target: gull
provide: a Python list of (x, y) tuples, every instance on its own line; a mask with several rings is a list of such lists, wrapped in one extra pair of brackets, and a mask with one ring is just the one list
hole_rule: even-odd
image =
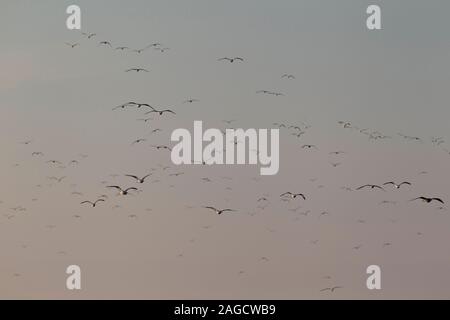
[(292, 135), (298, 138), (299, 138), (304, 134), (306, 133), (304, 132), (300, 132), (296, 133), (292, 133)]
[(387, 200), (383, 200), (385, 201), (380, 202), (380, 206), (382, 204), (390, 204), (395, 205), (396, 203), (396, 201)]
[(264, 201), (269, 201), (266, 197), (262, 197), (258, 199), (257, 202)]
[(184, 103), (190, 103), (197, 102), (200, 100), (194, 99), (188, 99), (183, 102)]
[(150, 47), (145, 47), (147, 48), (139, 49), (135, 49), (131, 51), (138, 53), (139, 54), (143, 52), (144, 51)]
[(137, 119), (137, 121), (142, 121), (146, 123), (147, 122), (153, 120), (153, 118), (145, 118), (141, 119)]
[(151, 47), (155, 47), (154, 48), (163, 45), (160, 43), (153, 43), (148, 45), (142, 49), (134, 50), (136, 52), (141, 53), (137, 51), (143, 51)]
[(308, 214), (312, 211), (308, 210), (307, 211), (301, 212), (299, 214), (304, 216), (308, 216)]
[(203, 208), (212, 210), (217, 214), (219, 215), (225, 212), (234, 212), (237, 210), (229, 209), (222, 209), (220, 210), (215, 208), (211, 206), (206, 206), (208, 207), (203, 207)]
[(339, 124), (342, 125), (343, 128), (351, 128), (351, 123), (349, 122), (342, 121), (338, 121)]
[(65, 176), (59, 178), (55, 177), (49, 177), (50, 180), (54, 180), (60, 183), (61, 182), (67, 177)]
[(146, 69), (142, 68), (132, 68), (128, 69), (124, 72), (136, 71), (138, 73), (142, 71), (145, 72), (150, 72)]
[(285, 94), (277, 92), (276, 92), (265, 90), (259, 90), (255, 92), (258, 93), (262, 93), (272, 95), (278, 96), (282, 96)]
[(184, 174), (184, 172), (179, 172), (181, 173), (173, 173), (168, 176), (173, 176), (177, 177)]
[(356, 245), (358, 246), (354, 246), (353, 248), (354, 250), (358, 250), (363, 246), (361, 245)]
[(168, 50), (170, 50), (170, 48), (166, 47), (162, 48), (158, 48), (156, 47), (153, 49), (160, 51), (162, 53), (163, 53)]
[(340, 163), (330, 163), (333, 167), (337, 167), (338, 166), (342, 164)]
[(273, 125), (278, 126), (280, 128), (286, 128), (286, 125), (282, 123), (281, 124), (277, 123), (273, 123)]
[(131, 145), (132, 145), (143, 142), (148, 141), (146, 139), (142, 138), (140, 139), (138, 139), (132, 142)]
[(430, 198), (422, 196), (411, 200), (410, 201), (420, 200), (419, 199), (423, 201), (423, 202), (430, 203), (433, 201), (435, 201), (439, 202), (443, 204), (445, 204), (443, 200), (439, 198)]
[(235, 61), (242, 61), (243, 63), (244, 59), (243, 58), (237, 57), (232, 58), (224, 57), (225, 58), (221, 58), (217, 60), (220, 61), (226, 60), (230, 62), (231, 63), (233, 63)]
[(162, 110), (158, 110), (154, 109), (150, 111), (144, 114), (147, 114), (145, 115), (152, 113), (157, 113), (161, 116), (165, 113), (171, 113), (175, 115), (176, 113), (173, 111), (169, 109)]
[(128, 189), (123, 189), (119, 186), (107, 186), (107, 188), (114, 188), (118, 190), (119, 190), (119, 194), (122, 195), (128, 195), (130, 190), (134, 190), (137, 191), (138, 189), (134, 187), (126, 188)]
[(78, 165), (79, 163), (79, 161), (75, 160), (71, 160), (68, 165)]
[(111, 43), (108, 41), (102, 41), (98, 44), (101, 45), (107, 45), (111, 47), (112, 47)]
[(33, 151), (32, 156), (43, 156), (45, 155), (41, 152), (34, 152)]
[(303, 144), (302, 149), (306, 148), (310, 149), (313, 148), (317, 149), (318, 148), (314, 145), (305, 144), (307, 145), (304, 145)]
[(158, 150), (165, 149), (171, 151), (173, 150), (169, 147), (164, 145), (152, 145), (152, 147), (156, 148)]
[(55, 160), (51, 160), (47, 161), (47, 163), (56, 164), (62, 165), (63, 164), (59, 161)]
[(334, 152), (330, 152), (329, 154), (336, 155), (344, 154), (347, 152), (341, 151), (332, 151)]
[(101, 202), (105, 202), (105, 200), (103, 199), (99, 199), (94, 202), (88, 201), (84, 201), (80, 203), (83, 204), (89, 204), (94, 208), (96, 207), (97, 203)]
[(321, 213), (320, 212), (319, 218), (324, 215), (329, 215), (330, 213), (326, 211), (325, 211)]
[(88, 39), (92, 39), (91, 38), (96, 36), (96, 34), (94, 33), (87, 33), (83, 32), (82, 35), (86, 36)]
[(280, 78), (295, 79), (295, 76), (291, 74), (285, 74)]
[(341, 289), (343, 287), (339, 286), (333, 286), (335, 287), (331, 287), (325, 288), (320, 290), (320, 292), (328, 291), (333, 292), (337, 289)]
[(117, 106), (112, 109), (113, 111), (118, 109), (120, 108), (124, 109), (125, 107), (136, 106), (139, 104), (135, 102), (128, 102), (126, 103), (125, 103), (121, 105)]
[(151, 134), (162, 131), (162, 129), (156, 128), (157, 129), (153, 129), (150, 133)]
[(269, 94), (277, 96), (284, 96), (284, 94), (279, 92), (270, 92)]
[(299, 196), (303, 198), (305, 201), (306, 199), (306, 198), (304, 194), (300, 193), (295, 193), (297, 194), (290, 192), (286, 192), (280, 195), (280, 197), (282, 197), (286, 195), (290, 196), (293, 199), (297, 198)]
[(130, 177), (136, 180), (138, 183), (143, 184), (148, 177), (152, 175), (150, 174), (149, 174), (141, 178), (137, 177), (139, 176), (132, 175), (128, 175), (128, 174), (124, 176), (129, 177)]
[(26, 211), (26, 208), (21, 207), (23, 206), (17, 206), (19, 207), (9, 208), (13, 211), (17, 211), (21, 212)]
[(397, 189), (398, 189), (403, 185), (411, 185), (411, 183), (406, 181), (399, 184), (395, 184), (397, 183), (390, 181), (392, 182), (387, 182), (382, 185), (392, 185)]
[(121, 50), (121, 51), (130, 49), (130, 48), (125, 46), (121, 46), (114, 49), (117, 50)]
[(75, 44), (67, 43), (68, 42), (64, 43), (72, 48), (76, 48), (74, 47), (79, 46), (79, 43), (73, 43)]
[(383, 187), (377, 185), (367, 184), (365, 185), (364, 185), (356, 189), (356, 190), (360, 190), (368, 187), (372, 189), (373, 189), (377, 188), (382, 190), (385, 191)]
[(398, 135), (408, 140), (413, 141), (417, 141), (421, 142), (422, 141), (421, 138), (413, 136), (410, 136), (399, 133)]

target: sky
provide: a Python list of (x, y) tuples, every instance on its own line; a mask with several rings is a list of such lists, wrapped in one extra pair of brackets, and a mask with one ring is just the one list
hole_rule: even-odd
[[(3, 152), (0, 161), (0, 299), (446, 299), (450, 298), (449, 258), (447, 253), (449, 215), (445, 204), (408, 201), (421, 195), (450, 201), (448, 127), (449, 76), (448, 1), (255, 0), (131, 1), (17, 1), (0, 3), (0, 143)], [(280, 170), (275, 176), (259, 176), (259, 166), (174, 166), (167, 151), (153, 149), (152, 145), (173, 145), (169, 137), (175, 128), (193, 129), (193, 121), (202, 119), (204, 128), (278, 128), (277, 124), (286, 124), (280, 130)], [(148, 122), (137, 121), (147, 117), (141, 108), (111, 109), (132, 100), (174, 110), (176, 115), (153, 116)], [(82, 269), (82, 290), (67, 291), (65, 269), (74, 263)], [(382, 30), (371, 31), (366, 28), (366, 8), (373, 3), (381, 7)], [(366, 289), (366, 267), (376, 264), (382, 269), (382, 290)], [(81, 31), (66, 29), (66, 8), (74, 3), (81, 8)], [(389, 181), (409, 181), (413, 185), (381, 190), (355, 190), (365, 184), (382, 184)], [(119, 45), (139, 49), (161, 42), (164, 52), (150, 48), (140, 53), (115, 50)], [(119, 196), (106, 185), (140, 188), (129, 196)], [(109, 197), (95, 208), (80, 204), (83, 200), (94, 200), (103, 195)], [(279, 196), (286, 191), (304, 193), (307, 199), (286, 199)], [(233, 213), (217, 215), (203, 206), (235, 209)], [(142, 176), (153, 173), (142, 186), (124, 174)], [(229, 63), (218, 58), (241, 56), (245, 61)], [(149, 73), (124, 72), (133, 66), (149, 69)], [(282, 97), (255, 93), (259, 90), (282, 92)], [(298, 139), (290, 125), (303, 128)], [(99, 41), (111, 41), (112, 48), (99, 45)], [(342, 286), (332, 293), (321, 289)], [(295, 75), (295, 79), (282, 78), (283, 73)], [(81, 32), (97, 34), (89, 40)], [(191, 98), (200, 100), (191, 104), (182, 102)], [(318, 148), (304, 149), (304, 144), (313, 144)], [(140, 137), (148, 141), (132, 145)], [(62, 165), (53, 165), (47, 161), (58, 160)], [(80, 43), (74, 49), (65, 43)], [(235, 120), (229, 127), (223, 120)], [(338, 121), (349, 122), (345, 128)], [(346, 151), (332, 156), (332, 151)]]

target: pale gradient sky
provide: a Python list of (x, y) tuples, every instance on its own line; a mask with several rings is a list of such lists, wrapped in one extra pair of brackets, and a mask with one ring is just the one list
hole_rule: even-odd
[[(449, 1), (257, 0), (75, 1), (82, 8), (82, 31), (98, 33), (91, 41), (65, 28), (66, 8), (74, 1), (9, 1), (0, 3), (0, 143), (3, 152), (0, 161), (0, 298), (82, 298), (169, 299), (192, 298), (308, 299), (351, 298), (365, 299), (422, 298), (450, 298), (449, 212), (434, 204), (407, 201), (420, 195), (437, 196), (450, 202), (450, 159), (447, 142), (438, 147), (430, 143), (433, 136), (449, 138), (449, 51)], [(246, 128), (273, 128), (274, 121), (296, 125), (305, 122), (312, 126), (299, 140), (291, 135), (292, 130), (281, 129), (280, 173), (272, 177), (261, 177), (257, 166), (174, 167), (167, 152), (152, 150), (150, 144), (169, 144), (172, 130), (183, 127), (192, 130), (193, 120), (203, 120), (204, 126), (225, 129), (224, 119), (238, 119), (232, 126)], [(158, 117), (146, 124), (137, 121), (143, 114), (135, 109), (112, 111), (113, 106), (132, 100), (173, 108), (178, 115)], [(153, 167), (158, 169), (137, 195), (118, 197), (101, 182), (135, 186), (124, 174), (146, 175)], [(392, 181), (410, 180), (414, 185), (397, 190), (347, 192), (341, 186), (355, 187), (368, 183)], [(171, 49), (163, 53), (150, 49), (139, 55), (98, 46), (100, 40), (110, 40), (114, 46), (142, 47), (158, 41)], [(82, 266), (82, 291), (72, 293), (65, 289), (65, 268), (72, 263)], [(366, 6), (376, 3), (381, 5), (383, 30), (371, 32), (365, 28)], [(378, 264), (382, 270), (382, 291), (369, 291), (365, 286), (367, 265)], [(356, 130), (339, 127), (340, 119), (393, 137), (373, 142)], [(285, 191), (304, 192), (309, 199), (284, 202), (278, 196)], [(202, 208), (206, 205), (236, 208), (236, 213), (218, 216)], [(110, 198), (95, 209), (79, 205), (82, 200), (93, 200), (105, 193)], [(246, 62), (230, 64), (216, 61), (223, 56), (242, 56)], [(279, 97), (255, 94), (261, 88), (285, 93)], [(424, 143), (406, 142), (398, 133), (421, 137)], [(150, 69), (149, 73), (130, 74), (123, 71), (136, 66)], [(258, 207), (257, 199), (264, 195), (271, 201), (264, 210)], [(319, 292), (322, 288), (337, 285), (345, 287), (331, 294)], [(54, 159), (64, 162), (66, 169), (60, 169), (45, 162)], [(49, 176), (68, 176), (60, 183), (51, 182)], [(133, 140), (144, 137), (150, 141), (130, 147)], [(317, 144), (318, 150), (303, 150), (302, 144)], [(285, 72), (296, 75), (296, 80), (280, 79)], [(196, 104), (182, 104), (187, 97), (201, 100)], [(346, 150), (346, 155), (330, 156), (329, 151)], [(396, 200), (396, 205), (378, 205), (383, 200)], [(10, 210), (18, 205), (28, 209), (22, 213)], [(80, 42), (80, 46), (72, 49), (63, 43)], [(164, 129), (160, 134), (148, 135), (153, 128)], [(35, 151), (45, 152), (42, 158), (30, 155)], [(81, 161), (77, 166), (66, 166), (73, 159)], [(167, 176), (176, 172), (186, 172), (180, 177)], [(158, 165), (172, 165), (164, 172)], [(308, 217), (297, 214), (311, 209)], [(389, 248), (382, 248), (384, 242), (393, 242)], [(329, 162), (342, 162), (335, 169)], [(71, 194), (75, 190), (83, 193), (82, 197)], [(296, 214), (288, 210), (302, 206)], [(318, 217), (325, 210), (331, 216)], [(28, 146), (20, 142), (33, 140)]]

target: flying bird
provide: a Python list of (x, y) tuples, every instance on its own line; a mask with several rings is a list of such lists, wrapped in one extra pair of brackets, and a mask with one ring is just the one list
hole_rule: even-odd
[(284, 192), (286, 193), (281, 194), (280, 197), (282, 197), (286, 195), (290, 196), (293, 200), (294, 199), (300, 196), (301, 197), (305, 200), (306, 200), (306, 198), (304, 194), (300, 193)]
[(148, 141), (146, 139), (140, 138), (142, 139), (138, 139), (132, 142), (131, 145), (137, 144), (143, 142)]
[(210, 206), (208, 206), (203, 208), (208, 209), (215, 211), (214, 212), (219, 215), (225, 212), (234, 212), (237, 210), (229, 209), (224, 209), (220, 210)]
[(239, 57), (229, 58), (230, 57), (225, 57), (223, 58), (218, 59), (218, 61), (222, 61), (225, 60), (231, 62), (229, 63), (233, 63), (235, 61), (242, 61), (243, 63), (244, 59)]
[(34, 152), (33, 151), (32, 156), (42, 156), (45, 155), (41, 152)]
[(138, 189), (134, 187), (126, 188), (128, 189), (123, 189), (119, 186), (107, 186), (107, 188), (114, 188), (118, 190), (119, 190), (119, 194), (122, 195), (128, 195), (130, 190), (138, 191)]
[(364, 185), (356, 189), (356, 190), (360, 190), (365, 188), (369, 188), (373, 189), (377, 188), (382, 190), (385, 191), (383, 187), (377, 185), (367, 184), (365, 185)]
[(96, 207), (97, 203), (101, 202), (105, 202), (105, 200), (103, 199), (99, 199), (94, 202), (88, 201), (84, 201), (80, 203), (83, 204), (90, 204), (93, 208)]
[(145, 115), (152, 113), (157, 113), (161, 116), (165, 113), (171, 113), (175, 115), (176, 113), (173, 111), (169, 109), (162, 110), (158, 110), (154, 109), (150, 111), (144, 114), (147, 114)]
[(89, 39), (90, 39), (96, 36), (96, 34), (94, 33), (87, 33), (83, 32), (82, 34), (88, 38)]
[(132, 68), (128, 69), (124, 72), (127, 72), (134, 71), (138, 73), (141, 72), (149, 72), (149, 70), (142, 68)]
[(295, 76), (291, 74), (285, 74), (280, 78), (295, 79)]
[(62, 165), (63, 164), (59, 161), (55, 160), (51, 160), (47, 161), (47, 163), (56, 164)]
[(382, 185), (392, 185), (397, 189), (398, 189), (403, 185), (411, 185), (411, 183), (406, 181), (399, 184), (395, 184), (397, 183), (390, 181), (392, 182), (387, 182)]
[(108, 41), (102, 41), (98, 44), (101, 45), (106, 45), (112, 47), (111, 43)]
[(197, 102), (200, 100), (194, 99), (188, 99), (183, 102), (184, 103), (192, 103)]
[(339, 286), (333, 286), (335, 287), (330, 287), (319, 290), (322, 292), (327, 291), (333, 292), (337, 289), (341, 289), (343, 287)]
[(50, 180), (54, 180), (60, 183), (61, 182), (67, 177), (65, 176), (59, 178), (57, 177), (49, 177)]
[(314, 145), (306, 144), (307, 145), (303, 145), (302, 148), (303, 149), (307, 148), (308, 149), (312, 149), (313, 148), (317, 149), (318, 148)]
[(73, 43), (75, 44), (67, 43), (68, 42), (64, 43), (72, 48), (76, 48), (74, 47), (79, 46), (79, 43)]
[(435, 201), (439, 202), (443, 204), (445, 204), (443, 200), (439, 198), (430, 198), (422, 196), (411, 200), (410, 201), (420, 200), (419, 199), (423, 201), (423, 202), (430, 203), (433, 201)]
[(148, 177), (152, 175), (150, 174), (149, 174), (141, 178), (137, 177), (139, 176), (131, 175), (125, 175), (126, 177), (130, 177), (136, 180), (138, 183), (143, 184)]
[(144, 118), (140, 119), (137, 119), (137, 121), (142, 121), (146, 123), (149, 121), (153, 120), (153, 118)]
[(152, 147), (156, 148), (158, 150), (165, 149), (171, 151), (173, 150), (169, 147), (164, 145), (153, 145)]
[(121, 105), (117, 106), (112, 109), (113, 111), (122, 108), (120, 109), (125, 109), (125, 107), (135, 106), (139, 105), (138, 103), (134, 102), (129, 102), (125, 103)]
[(150, 47), (145, 47), (147, 48), (138, 49), (134, 49), (133, 52), (140, 54), (141, 53)]

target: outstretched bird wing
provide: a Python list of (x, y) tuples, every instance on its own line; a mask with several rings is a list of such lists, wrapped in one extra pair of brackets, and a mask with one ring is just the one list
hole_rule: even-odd
[(123, 191), (121, 187), (119, 186), (107, 186), (107, 188), (113, 188), (117, 189), (121, 191)]
[(281, 197), (285, 195), (292, 195), (292, 193), (290, 192), (286, 192), (280, 195), (280, 197)]

